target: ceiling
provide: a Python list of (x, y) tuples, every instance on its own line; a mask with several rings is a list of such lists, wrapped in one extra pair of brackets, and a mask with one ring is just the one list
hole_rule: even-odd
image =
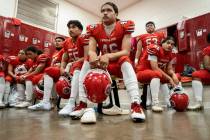
[(120, 11), (121, 11), (136, 3), (137, 3), (142, 0), (65, 0), (67, 1), (73, 5), (74, 5), (80, 8), (93, 14), (97, 16), (100, 16), (100, 9), (101, 5), (108, 1), (111, 2), (115, 3), (118, 6), (119, 10)]

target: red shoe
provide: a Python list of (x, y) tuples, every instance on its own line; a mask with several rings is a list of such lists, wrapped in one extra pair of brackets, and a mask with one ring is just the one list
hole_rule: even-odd
[(139, 106), (141, 105), (135, 102), (134, 101), (131, 105), (131, 116), (132, 120), (136, 122), (140, 122), (145, 121), (146, 118), (142, 108), (143, 107)]
[(69, 114), (71, 118), (72, 117), (74, 119), (80, 119), (84, 113), (84, 111), (87, 107), (87, 103), (80, 101), (79, 105), (76, 106), (73, 111)]

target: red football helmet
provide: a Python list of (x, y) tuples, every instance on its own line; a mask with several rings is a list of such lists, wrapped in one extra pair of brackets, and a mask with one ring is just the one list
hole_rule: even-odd
[(91, 101), (95, 103), (102, 103), (105, 99), (106, 101), (107, 95), (108, 97), (111, 91), (111, 79), (109, 73), (101, 69), (91, 69), (86, 75), (83, 83), (87, 96), (87, 98)]
[(42, 78), (37, 85), (36, 85), (34, 89), (34, 93), (36, 97), (36, 99), (41, 100), (43, 99), (44, 91), (44, 82)]
[(71, 98), (70, 97), (71, 91), (71, 78), (73, 77), (69, 76), (61, 76), (58, 81), (57, 81), (55, 86), (57, 94), (62, 98), (67, 99)]
[(181, 112), (185, 110), (186, 110), (187, 107), (189, 103), (189, 98), (187, 94), (183, 93), (183, 91), (178, 89), (179, 90), (175, 89), (173, 94), (172, 94), (170, 98), (170, 102), (173, 108), (177, 111)]

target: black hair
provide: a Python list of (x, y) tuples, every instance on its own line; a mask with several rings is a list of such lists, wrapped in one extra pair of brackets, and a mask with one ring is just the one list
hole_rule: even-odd
[(208, 33), (206, 38), (208, 43), (210, 43), (210, 33)]
[(56, 36), (58, 37), (55, 37), (55, 41), (57, 39), (61, 39), (63, 42), (65, 39), (65, 38), (60, 36)]
[(173, 43), (176, 43), (174, 37), (170, 36), (167, 37), (163, 40), (162, 40), (161, 44), (165, 43), (166, 41), (171, 40), (175, 42)]
[(104, 5), (109, 5), (113, 8), (114, 12), (118, 15), (119, 12), (118, 9), (117, 5), (111, 2), (107, 2), (105, 3), (101, 6), (101, 10)]
[(43, 51), (39, 49), (38, 48), (37, 53), (38, 55), (43, 54)]
[(38, 54), (38, 50), (37, 47), (33, 46), (30, 46), (26, 48), (25, 51), (25, 52), (30, 51), (34, 53)]
[(71, 20), (67, 23), (67, 27), (70, 28), (70, 24), (71, 26), (72, 24), (76, 26), (81, 30), (83, 30), (83, 26), (79, 20)]
[(152, 21), (148, 21), (145, 26), (147, 26), (149, 24), (153, 24), (155, 28), (155, 23)]

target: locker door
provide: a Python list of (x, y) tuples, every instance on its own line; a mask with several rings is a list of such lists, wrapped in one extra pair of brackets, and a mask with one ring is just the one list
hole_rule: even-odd
[(192, 33), (194, 34), (195, 44), (195, 50), (199, 51), (200, 50), (201, 50), (208, 45), (206, 41), (206, 35), (208, 34), (207, 30), (209, 25), (208, 24), (208, 20), (207, 22), (208, 18), (207, 15), (202, 15), (204, 16), (200, 16), (196, 18), (193, 18), (192, 20), (193, 24), (193, 28)]
[(0, 16), (0, 54), (2, 54), (3, 50), (3, 18), (4, 17)]
[(25, 24), (23, 24), (22, 23), (21, 28), (18, 39), (19, 39), (19, 49), (24, 49), (28, 47), (30, 44), (31, 46), (31, 41), (32, 31), (29, 25)]
[(44, 39), (43, 40), (44, 52), (50, 55), (52, 55), (52, 54), (54, 51), (55, 50), (54, 45), (54, 40), (55, 34), (51, 32), (45, 31), (44, 32)]
[(31, 41), (32, 45), (33, 45), (40, 49), (41, 50), (43, 50), (43, 45), (44, 31), (42, 29), (34, 27), (31, 27), (33, 31), (31, 38)]
[(4, 55), (16, 55), (18, 51), (17, 49), (18, 47), (18, 35), (20, 30), (20, 26), (16, 26), (12, 23), (11, 19), (7, 18), (4, 19), (3, 28), (4, 28), (3, 31), (3, 49), (2, 51)]
[(178, 42), (177, 43), (179, 52), (182, 51), (186, 51), (188, 50), (188, 46), (187, 41), (188, 40), (187, 31), (186, 20), (184, 20), (180, 22), (177, 24), (177, 38)]

